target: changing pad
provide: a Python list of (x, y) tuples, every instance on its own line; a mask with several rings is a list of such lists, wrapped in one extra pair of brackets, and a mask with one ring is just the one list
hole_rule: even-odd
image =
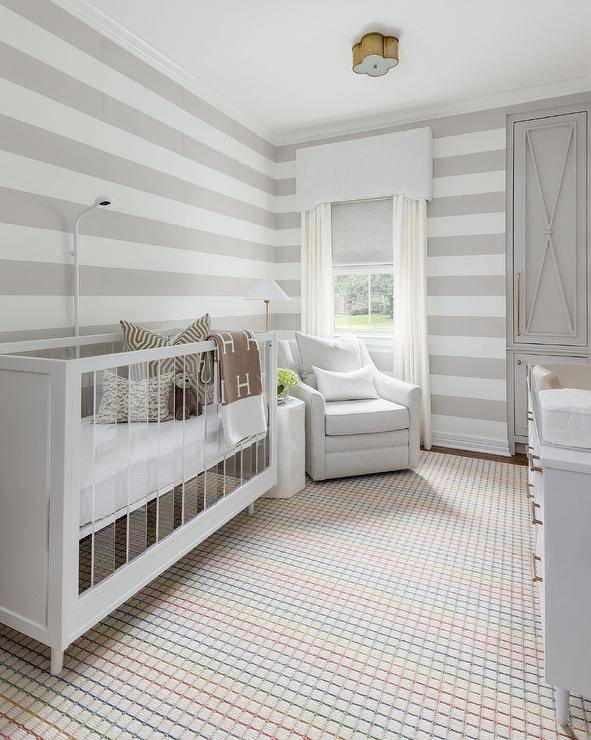
[(556, 388), (552, 389), (540, 390), (538, 395), (541, 412), (542, 434), (545, 441), (551, 444), (565, 445), (591, 449), (591, 391), (575, 388)]

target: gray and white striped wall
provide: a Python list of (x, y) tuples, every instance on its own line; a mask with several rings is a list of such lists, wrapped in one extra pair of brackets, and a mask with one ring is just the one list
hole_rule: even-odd
[(434, 196), (428, 210), (428, 314), (434, 443), (468, 449), (507, 453), (506, 350), (505, 217), (506, 181), (506, 114), (574, 102), (584, 95), (419, 121), (410, 124), (304, 142), (277, 148), (278, 192), (283, 194), (276, 199), (277, 210), (291, 211), (295, 206), (295, 153), (297, 148), (430, 125), (434, 136)]
[(113, 206), (85, 218), (81, 246), (81, 320), (86, 331), (115, 326), (122, 317), (152, 325), (178, 324), (210, 311), (217, 326), (262, 326), (262, 306), (242, 299), (257, 277), (276, 278), (293, 300), (274, 305), (276, 327), (292, 328), (299, 322), (299, 267), (296, 250), (281, 251), (283, 245), (297, 244), (297, 215), (275, 213), (275, 148), (265, 138), (218, 109), (49, 0), (0, 0), (0, 329), (0, 339), (68, 334), (72, 325), (71, 229), (75, 213), (104, 191), (114, 199)]
[(71, 228), (76, 211), (104, 192), (114, 198), (114, 206), (86, 218), (81, 254), (81, 318), (86, 332), (112, 328), (122, 317), (149, 325), (179, 325), (209, 310), (217, 327), (262, 327), (261, 307), (242, 298), (257, 277), (275, 278), (293, 299), (273, 306), (274, 329), (293, 329), (299, 326), (300, 235), (295, 203), (295, 147), (430, 124), (435, 138), (435, 195), (429, 210), (429, 321), (435, 441), (474, 449), (507, 450), (505, 359), (505, 115), (518, 107), (482, 111), (277, 148), (266, 136), (215, 106), (121, 44), (47, 0), (0, 0), (0, 340), (69, 334), (72, 324)]

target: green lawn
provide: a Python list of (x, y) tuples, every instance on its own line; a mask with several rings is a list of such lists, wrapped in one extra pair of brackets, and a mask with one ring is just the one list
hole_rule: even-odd
[(372, 314), (371, 318), (372, 324), (370, 329), (369, 324), (369, 315), (359, 315), (351, 316), (342, 314), (335, 317), (335, 329), (340, 330), (375, 331), (388, 332), (393, 330), (393, 318), (387, 315), (377, 314)]

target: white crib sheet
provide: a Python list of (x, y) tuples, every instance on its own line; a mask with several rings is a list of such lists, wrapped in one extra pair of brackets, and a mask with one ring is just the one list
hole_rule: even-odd
[[(81, 453), (80, 520), (81, 536), (87, 533), (94, 514), (95, 529), (127, 509), (128, 503), (131, 509), (137, 508), (154, 496), (155, 491), (164, 492), (181, 483), (183, 470), (185, 480), (192, 478), (204, 469), (204, 447), (205, 415), (182, 422), (174, 420), (159, 423), (92, 424), (92, 417), (81, 420)], [(207, 408), (207, 467), (211, 466), (223, 453), (224, 445), (220, 419), (216, 414), (215, 406)]]

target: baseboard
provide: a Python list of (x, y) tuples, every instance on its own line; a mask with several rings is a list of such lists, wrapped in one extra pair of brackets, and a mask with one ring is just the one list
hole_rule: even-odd
[(432, 433), (432, 441), (433, 445), (455, 449), (507, 456), (511, 456), (507, 441), (466, 435), (461, 435), (449, 433), (436, 433)]

